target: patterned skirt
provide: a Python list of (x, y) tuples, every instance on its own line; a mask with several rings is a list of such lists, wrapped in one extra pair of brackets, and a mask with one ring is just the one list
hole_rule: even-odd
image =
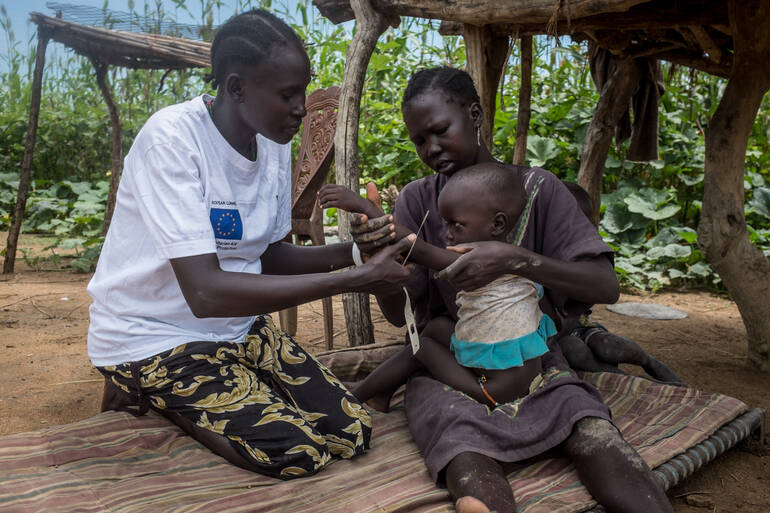
[(157, 410), (177, 413), (200, 427), (225, 437), (238, 453), (266, 475), (287, 479), (315, 473), (336, 457), (349, 458), (362, 453), (369, 447), (371, 420), (369, 414), (333, 374), (299, 346), (292, 338), (276, 328), (269, 316), (259, 316), (243, 342), (190, 342), (145, 360), (98, 368), (110, 381), (122, 390), (149, 402), (151, 407)]

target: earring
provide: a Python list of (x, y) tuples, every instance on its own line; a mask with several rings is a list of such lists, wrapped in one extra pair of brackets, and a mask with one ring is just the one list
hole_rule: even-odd
[(477, 135), (477, 146), (481, 146), (480, 135), (480, 127), (477, 127), (477, 131), (476, 129)]

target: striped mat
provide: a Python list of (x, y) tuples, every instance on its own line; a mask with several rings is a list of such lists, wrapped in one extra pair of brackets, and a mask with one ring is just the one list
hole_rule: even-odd
[[(109, 512), (114, 513), (181, 512), (319, 512), (352, 513), (385, 512), (450, 512), (454, 510), (445, 490), (437, 488), (431, 481), (409, 433), (403, 411), (398, 405), (390, 414), (373, 414), (374, 433), (371, 451), (351, 461), (338, 461), (315, 476), (285, 482), (253, 474), (235, 467), (217, 457), (154, 412), (137, 419), (126, 413), (106, 412), (80, 422), (0, 438), (0, 512)], [(641, 378), (617, 374), (602, 373), (583, 376), (597, 387), (613, 411), (614, 421), (651, 467), (657, 467), (701, 442), (748, 408), (739, 400), (718, 394), (708, 394), (692, 389), (659, 385)], [(578, 481), (572, 466), (564, 459), (543, 459), (509, 475), (521, 511), (531, 513), (570, 513), (588, 510), (596, 504)]]

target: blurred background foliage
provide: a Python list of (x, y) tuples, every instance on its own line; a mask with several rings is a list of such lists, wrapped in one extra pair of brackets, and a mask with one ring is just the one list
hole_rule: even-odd
[[(725, 80), (664, 62), (665, 92), (659, 106), (659, 159), (646, 164), (625, 160), (626, 145), (612, 147), (605, 167), (600, 232), (616, 251), (616, 270), (624, 285), (653, 291), (667, 286), (723, 289), (698, 248), (696, 232), (701, 208), (704, 160), (704, 132), (722, 94)], [(109, 115), (95, 80), (95, 71), (88, 60), (67, 50), (46, 63), (38, 136), (32, 172), (34, 180), (22, 231), (55, 236), (48, 249), (75, 249), (69, 265), (84, 272), (92, 269), (98, 254), (111, 156)], [(465, 67), (465, 50), (461, 36), (438, 36), (436, 21), (404, 18), (399, 28), (390, 28), (381, 38), (369, 64), (363, 97), (359, 144), (362, 183), (373, 181), (383, 188), (393, 184), (398, 187), (432, 172), (419, 161), (407, 136), (400, 113), (400, 98), (410, 74), (419, 68), (437, 65)], [(567, 39), (540, 37), (534, 39), (532, 114), (527, 149), (528, 164), (546, 168), (564, 180), (576, 182), (582, 145), (598, 96), (589, 73), (586, 46)], [(7, 230), (15, 201), (27, 122), (36, 40), (18, 41), (4, 8), (0, 6), (0, 25), (9, 49), (0, 70), (0, 230)], [(218, 0), (196, 0), (203, 36), (210, 40), (214, 21), (255, 6), (270, 9), (294, 26), (306, 42), (315, 74), (309, 90), (341, 83), (346, 50), (355, 29), (351, 22), (337, 27), (324, 19), (308, 0), (290, 3), (238, 0), (234, 8)], [(148, 116), (162, 107), (213, 91), (201, 79), (207, 70), (155, 71), (111, 68), (109, 76), (122, 121), (124, 155)], [(770, 257), (770, 97), (764, 97), (748, 144), (745, 169), (746, 215), (752, 241)], [(505, 72), (496, 115), (493, 154), (510, 163), (514, 149), (519, 72), (519, 49), (514, 45)], [(132, 12), (155, 20), (174, 21), (169, 13), (181, 9), (192, 14), (184, 0), (157, 0), (139, 6), (129, 3)], [(327, 212), (327, 223), (335, 223), (335, 212)]]

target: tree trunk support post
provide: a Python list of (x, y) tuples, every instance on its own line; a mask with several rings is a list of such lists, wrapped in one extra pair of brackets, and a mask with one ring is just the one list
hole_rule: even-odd
[(531, 83), (533, 44), (532, 36), (522, 36), (520, 40), (521, 70), (521, 81), (519, 91), (518, 109), (514, 151), (512, 163), (516, 165), (524, 165), (526, 160), (527, 138), (531, 114)]
[[(337, 183), (356, 191), (360, 189), (360, 172), (358, 166), (358, 134), (360, 115), (360, 104), (365, 76), (369, 61), (379, 37), (390, 24), (386, 16), (374, 10), (370, 0), (350, 0), (356, 19), (356, 31), (347, 51), (345, 69), (341, 88), (334, 142), (335, 146), (335, 173)], [(368, 294), (358, 293), (345, 293), (342, 298), (348, 336), (350, 346), (356, 346), (373, 343), (374, 339), (373, 325), (371, 320)], [(351, 240), (349, 214), (340, 212), (339, 221), (340, 240)]]
[(629, 108), (631, 99), (638, 86), (641, 75), (641, 71), (632, 58), (618, 59), (614, 70), (601, 89), (599, 99), (593, 117), (586, 134), (582, 150), (580, 167), (578, 177), (578, 183), (588, 192), (593, 204), (593, 210), (592, 221), (598, 225), (601, 200), (601, 190), (604, 167), (614, 133), (623, 115)]
[(30, 102), (30, 107), (24, 153), (20, 172), (17, 199), (14, 209), (12, 221), (9, 231), (3, 268), (3, 274), (10, 274), (14, 272), (15, 259), (18, 240), (25, 211), (31, 177), (31, 169), (37, 132), (41, 97), (42, 81), (47, 45), (49, 41), (49, 36), (46, 30), (38, 30), (38, 42), (35, 59), (35, 64)]
[(111, 121), (112, 135), (112, 149), (111, 170), (108, 197), (106, 202), (102, 234), (106, 236), (114, 210), (116, 201), (117, 189), (120, 181), (122, 154), (121, 135), (122, 129), (118, 109), (113, 99), (110, 87), (107, 80), (108, 65), (92, 57), (90, 59), (95, 70), (97, 82), (108, 108)]
[(467, 69), (475, 84), (478, 91), (484, 116), (481, 128), (481, 138), (491, 149), (493, 138), (497, 91), (502, 71), (508, 52), (509, 37), (494, 34), (490, 26), (476, 26), (465, 24), (463, 30), (463, 37), (466, 45)]
[(748, 343), (748, 364), (766, 372), (770, 372), (770, 317), (767, 310), (767, 299), (770, 294), (770, 263), (761, 251), (750, 242), (744, 215), (744, 178), (745, 156), (749, 136), (763, 96), (770, 88), (770, 75), (767, 71), (767, 56), (770, 52), (770, 4), (765, 0), (730, 0), (729, 5), (730, 23), (734, 40), (734, 60), (731, 74), (719, 104), (706, 130), (704, 194), (698, 233), (699, 243), (706, 257), (723, 281), (739, 309), (747, 331)]

